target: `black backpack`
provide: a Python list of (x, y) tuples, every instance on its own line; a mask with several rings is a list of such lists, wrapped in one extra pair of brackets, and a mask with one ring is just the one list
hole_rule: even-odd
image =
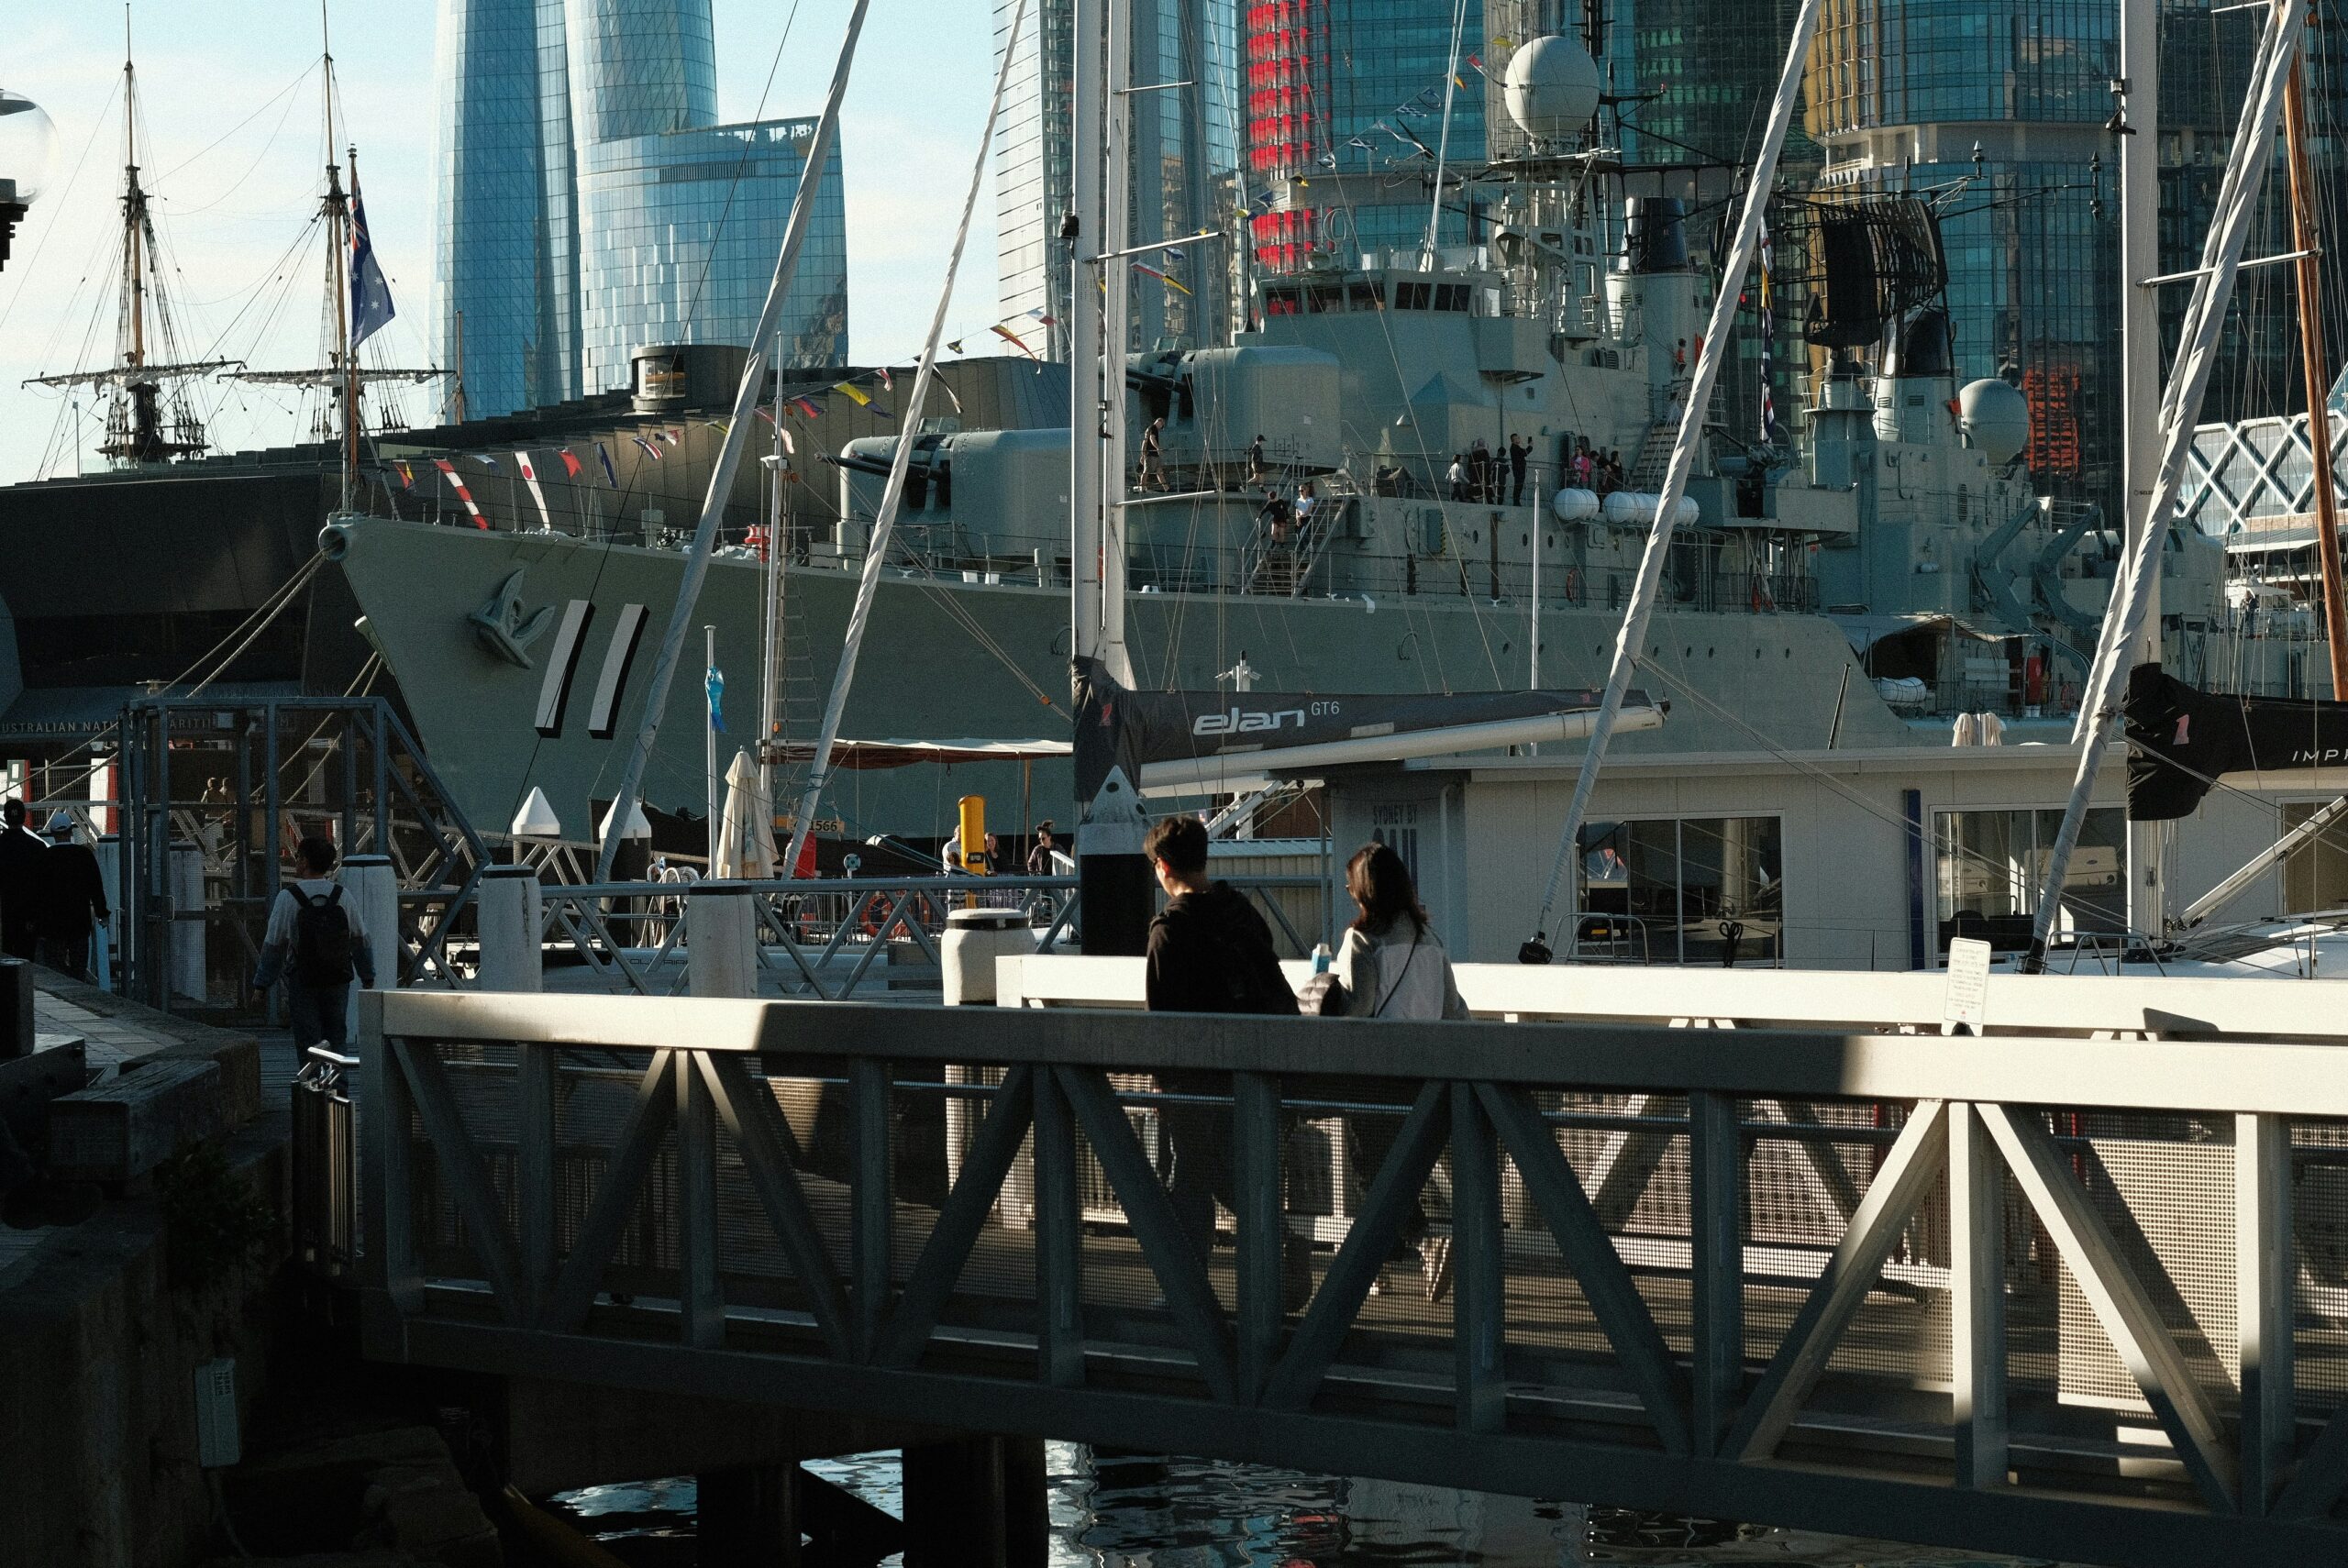
[(342, 888), (338, 885), (314, 898), (297, 887), (287, 889), (298, 904), (293, 946), (292, 976), (296, 983), (308, 987), (328, 987), (349, 982), (355, 974), (351, 929), (348, 915), (341, 905)]
[(1248, 1014), (1295, 1015), (1300, 1011), (1299, 1002), (1261, 926), (1243, 927), (1235, 922), (1213, 929), (1212, 939), (1223, 955), (1218, 976), (1229, 997), (1221, 1010)]

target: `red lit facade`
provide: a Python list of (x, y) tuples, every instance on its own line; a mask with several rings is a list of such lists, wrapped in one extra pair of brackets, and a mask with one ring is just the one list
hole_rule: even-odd
[[(1252, 0), (1244, 10), (1245, 166), (1251, 197), (1258, 197), (1281, 179), (1310, 174), (1324, 150), (1327, 122), (1328, 0)], [(1250, 217), (1254, 258), (1258, 266), (1279, 273), (1300, 270), (1310, 256), (1318, 214), (1309, 207), (1270, 212), (1258, 209)]]

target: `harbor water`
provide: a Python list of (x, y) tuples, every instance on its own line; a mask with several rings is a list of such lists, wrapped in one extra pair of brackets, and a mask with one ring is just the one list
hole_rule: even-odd
[[(1724, 1522), (1163, 1455), (1097, 1451), (1083, 1444), (1047, 1444), (1053, 1568), (1557, 1568), (1609, 1562), (1669, 1568), (1764, 1562), (1791, 1568), (1895, 1563), (1930, 1568), (2023, 1568), (2026, 1562)], [(582, 1489), (553, 1499), (573, 1524), (634, 1568), (691, 1568), (695, 1560), (693, 1482), (682, 1477)], [(899, 1465), (893, 1452), (809, 1463), (805, 1468), (892, 1514), (900, 1512)]]

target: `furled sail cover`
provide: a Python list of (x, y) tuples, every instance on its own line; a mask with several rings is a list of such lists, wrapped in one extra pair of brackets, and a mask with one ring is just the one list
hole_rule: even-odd
[(2215, 780), (2227, 773), (2298, 770), (2348, 764), (2348, 703), (2316, 700), (2254, 698), (2205, 692), (2164, 674), (2160, 666), (2147, 663), (2132, 669), (2124, 710), (2131, 751), (2128, 766), (2128, 813), (2132, 821), (2166, 821), (2187, 816), (2196, 809)]
[[(1146, 765), (1257, 753), (1595, 709), (1603, 694), (1593, 690), (1534, 690), (1446, 694), (1354, 694), (1256, 691), (1135, 691), (1119, 686), (1093, 659), (1074, 660), (1079, 687), (1075, 765), (1080, 799), (1091, 799), (1113, 765), (1138, 782)], [(1643, 692), (1626, 693), (1625, 708), (1647, 705)]]

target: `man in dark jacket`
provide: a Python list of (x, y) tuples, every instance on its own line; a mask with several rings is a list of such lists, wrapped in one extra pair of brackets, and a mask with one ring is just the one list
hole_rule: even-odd
[(10, 799), (0, 806), (0, 951), (9, 956), (31, 960), (37, 958), (41, 918), (40, 858), (49, 852), (46, 844), (27, 827), (27, 807), (21, 799)]
[(93, 978), (89, 965), (91, 940), (94, 925), (110, 918), (103, 877), (94, 850), (74, 840), (72, 821), (65, 812), (57, 812), (47, 825), (50, 845), (37, 863), (41, 891), (41, 950), (47, 966), (86, 981)]
[[(1146, 1002), (1152, 1011), (1298, 1014), (1296, 998), (1281, 970), (1268, 926), (1244, 894), (1207, 876), (1208, 835), (1201, 821), (1179, 815), (1155, 823), (1145, 839), (1144, 849), (1169, 901), (1151, 922), (1146, 955)], [(1159, 1110), (1176, 1163), (1168, 1194), (1181, 1228), (1203, 1259), (1213, 1244), (1215, 1201), (1239, 1213), (1230, 1154), (1228, 1109), (1222, 1105), (1176, 1104)], [(1176, 1072), (1159, 1074), (1160, 1088), (1168, 1094), (1223, 1097), (1230, 1090), (1222, 1074)], [(1301, 1250), (1284, 1246), (1283, 1295), (1291, 1310), (1301, 1306), (1312, 1288), (1308, 1259)]]

